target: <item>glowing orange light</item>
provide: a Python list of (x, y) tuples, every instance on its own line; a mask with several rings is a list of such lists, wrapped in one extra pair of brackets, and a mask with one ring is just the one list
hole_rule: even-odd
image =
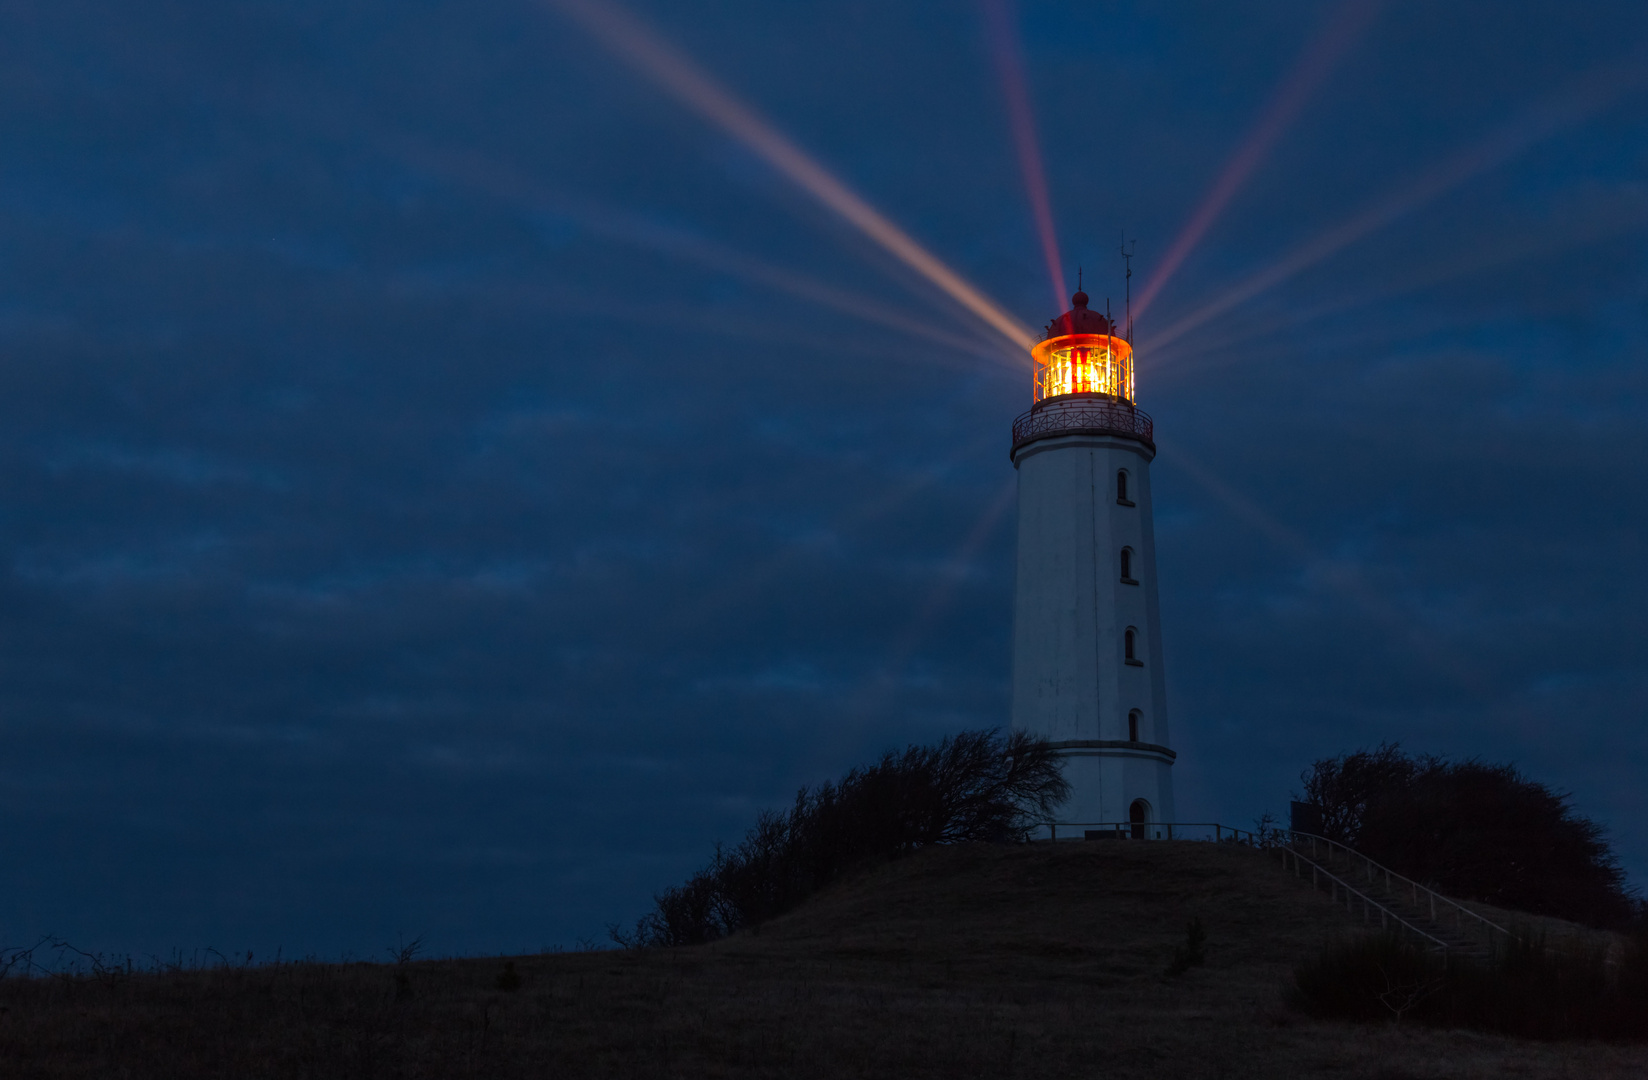
[(1048, 398), (1070, 394), (1100, 394), (1133, 404), (1135, 391), (1132, 348), (1124, 339), (1106, 334), (1078, 333), (1049, 338), (1032, 348), (1033, 374), (1033, 399), (1037, 404)]

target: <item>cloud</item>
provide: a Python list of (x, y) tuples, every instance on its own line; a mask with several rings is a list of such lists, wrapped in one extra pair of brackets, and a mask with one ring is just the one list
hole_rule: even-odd
[[(0, 44), (0, 252), (0, 867), (0, 919), (97, 948), (163, 953), (174, 945), (372, 955), (405, 929), (452, 953), (570, 944), (628, 916), (770, 806), (893, 745), (1007, 719), (1013, 532), (978, 525), (1012, 474), (1005, 450), (1028, 380), (942, 340), (966, 329), (946, 303), (707, 130), (689, 126), (529, 4), (111, 8), (25, 4)], [(1203, 329), (1199, 356), (1141, 368), (1140, 393), (1162, 436), (1155, 477), (1168, 677), (1185, 813), (1238, 824), (1279, 805), (1310, 757), (1394, 737), (1418, 749), (1516, 761), (1610, 825), (1634, 875), (1648, 873), (1642, 806), (1644, 672), (1645, 274), (1635, 220), (1641, 119), (1609, 110)], [(645, 14), (887, 213), (1031, 325), (1048, 317), (1045, 278), (978, 25), (918, 8), (746, 7), (709, 18), (653, 6)], [(1448, 3), (1382, 21), (1178, 270), (1139, 336), (1200, 302), (1533, 100), (1527, 69), (1561, 83), (1644, 28), (1633, 5), (1601, 5), (1586, 21)], [(1061, 248), (1095, 275), (1121, 224), (1140, 237), (1139, 269), (1164, 247), (1304, 42), (1303, 6), (1243, 16), (1214, 4), (1174, 17), (1037, 10), (1026, 26), (1026, 73), (1039, 116)], [(411, 144), (500, 163), (539, 184), (714, 243), (736, 263), (671, 258), (589, 228), (546, 233), (540, 209), (428, 171)], [(768, 265), (936, 329), (922, 339), (750, 279)], [(1302, 545), (1281, 546), (1189, 475), (1193, 458)]]

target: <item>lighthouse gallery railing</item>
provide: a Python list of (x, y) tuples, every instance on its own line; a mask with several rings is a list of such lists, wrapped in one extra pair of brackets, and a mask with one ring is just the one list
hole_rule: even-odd
[(1153, 447), (1153, 420), (1148, 414), (1128, 403), (1096, 395), (1069, 395), (1046, 401), (1018, 417), (1013, 424), (1013, 450), (1033, 440), (1057, 435), (1080, 434), (1115, 435), (1139, 440)]

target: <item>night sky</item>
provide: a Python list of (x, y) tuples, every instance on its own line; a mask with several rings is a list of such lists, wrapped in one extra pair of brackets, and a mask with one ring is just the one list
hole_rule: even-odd
[[(176, 0), (146, 4), (15, 0), (0, 11), (0, 946), (55, 933), (86, 949), (373, 957), (419, 934), (434, 954), (518, 951), (599, 941), (772, 806), (889, 748), (1007, 722), (1013, 551), (1010, 421), (1031, 403), (1023, 352), (553, 4), (514, 0)], [(1001, 72), (1022, 59), (1064, 276), (1122, 312), (1121, 237), (1134, 238), (1139, 400), (1156, 419), (1155, 520), (1179, 816), (1242, 826), (1285, 805), (1310, 759), (1391, 739), (1416, 750), (1513, 762), (1606, 826), (1635, 882), (1648, 881), (1648, 10), (1640, 2), (1172, 3), (924, 3), (645, 2), (628, 9), (1014, 318), (1037, 329), (1058, 313)], [(1205, 228), (1169, 275), (1166, 258), (1200, 210)]]

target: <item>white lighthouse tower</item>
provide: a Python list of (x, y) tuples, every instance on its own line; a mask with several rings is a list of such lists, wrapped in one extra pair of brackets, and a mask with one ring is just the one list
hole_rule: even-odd
[(1087, 294), (1077, 291), (1070, 311), (1055, 319), (1033, 351), (1033, 405), (1014, 422), (1011, 458), (1018, 473), (1018, 540), (1012, 690), (1012, 727), (1048, 738), (1063, 757), (1072, 794), (1055, 816), (1060, 837), (1129, 824), (1134, 836), (1155, 836), (1174, 820), (1171, 743), (1165, 702), (1149, 465), (1155, 454), (1152, 419), (1135, 407), (1132, 348), (1106, 316), (1089, 309)]

